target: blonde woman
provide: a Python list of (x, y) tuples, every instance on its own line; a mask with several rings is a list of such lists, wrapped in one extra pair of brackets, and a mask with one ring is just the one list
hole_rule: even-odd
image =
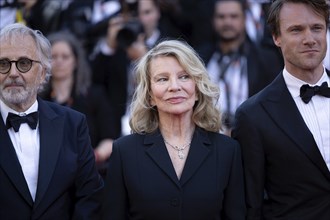
[(131, 106), (131, 115), (130, 124), (133, 134), (121, 138), (114, 142), (106, 184), (103, 219), (109, 219), (180, 220), (231, 219), (239, 220), (244, 218), (245, 211), (242, 167), (239, 144), (230, 138), (219, 133), (220, 127), (220, 114), (215, 106), (215, 102), (218, 98), (218, 88), (209, 80), (208, 75), (202, 62), (194, 50), (184, 42), (173, 40), (168, 40), (160, 43), (148, 52), (138, 63), (136, 67), (137, 80), (138, 84)]

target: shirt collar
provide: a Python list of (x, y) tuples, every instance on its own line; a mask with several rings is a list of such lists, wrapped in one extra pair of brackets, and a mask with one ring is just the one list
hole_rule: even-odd
[(0, 109), (1, 115), (3, 119), (3, 120), (5, 123), (9, 112), (11, 112), (20, 115), (26, 115), (30, 113), (34, 112), (38, 110), (38, 101), (36, 100), (32, 106), (24, 112), (18, 112), (14, 110), (9, 107), (1, 100), (0, 101)]
[(307, 84), (311, 86), (319, 85), (319, 86), (324, 82), (328, 82), (329, 85), (330, 83), (330, 79), (327, 74), (325, 68), (324, 68), (322, 76), (319, 81), (315, 84), (311, 84), (297, 78), (290, 73), (284, 68), (283, 72), (283, 76), (288, 89), (291, 94), (293, 98), (299, 97), (300, 95), (300, 88), (302, 85)]

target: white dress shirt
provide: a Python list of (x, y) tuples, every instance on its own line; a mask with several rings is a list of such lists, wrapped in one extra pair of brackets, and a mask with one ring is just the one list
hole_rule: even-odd
[[(220, 96), (218, 102), (218, 108), (223, 112), (230, 112), (233, 116), (238, 106), (244, 102), (248, 97), (248, 85), (247, 68), (247, 64), (246, 57), (242, 56), (240, 58), (238, 61), (231, 62), (226, 71), (225, 75), (224, 80), (220, 79), (220, 75), (221, 69), (219, 65), (218, 61), (220, 57), (220, 53), (215, 52), (207, 65), (207, 71), (211, 80), (219, 86), (220, 92)], [(226, 82), (228, 85), (228, 91), (226, 88)], [(229, 102), (230, 106), (227, 106)]]
[[(330, 170), (330, 98), (318, 95), (313, 96), (311, 100), (307, 104), (303, 102), (300, 96), (300, 88), (303, 84), (307, 83), (291, 75), (285, 68), (283, 72), (284, 79), (289, 90), (307, 126), (311, 132), (322, 156), (329, 170)], [(320, 85), (324, 82), (327, 82), (330, 86), (330, 79), (325, 70), (321, 78), (315, 85), (309, 84), (310, 86)]]
[[(18, 159), (22, 168), (23, 173), (29, 189), (33, 200), (35, 200), (38, 179), (39, 157), (40, 146), (39, 123), (38, 124), (36, 129), (31, 129), (27, 123), (23, 123), (20, 127), (19, 131), (15, 132), (13, 128), (8, 129), (8, 133), (13, 144)], [(38, 110), (38, 102), (36, 101), (27, 111), (23, 112), (18, 112), (12, 109), (7, 106), (0, 100), (0, 109), (3, 121), (6, 123), (6, 120), (9, 112), (11, 112), (22, 116), (34, 112)]]

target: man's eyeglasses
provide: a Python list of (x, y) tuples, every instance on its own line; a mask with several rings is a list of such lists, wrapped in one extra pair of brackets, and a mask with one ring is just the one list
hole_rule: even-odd
[(20, 71), (18, 72), (24, 73), (28, 72), (32, 67), (33, 62), (41, 63), (40, 61), (32, 60), (28, 58), (20, 58), (17, 60), (1, 59), (0, 62), (0, 73), (3, 74), (7, 74), (10, 70), (13, 62), (14, 63), (15, 63), (16, 68)]

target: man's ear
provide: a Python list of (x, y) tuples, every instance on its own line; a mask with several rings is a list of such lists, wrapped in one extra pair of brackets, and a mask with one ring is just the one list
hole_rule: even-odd
[(279, 36), (272, 35), (272, 36), (274, 43), (277, 47), (281, 47), (281, 37)]

